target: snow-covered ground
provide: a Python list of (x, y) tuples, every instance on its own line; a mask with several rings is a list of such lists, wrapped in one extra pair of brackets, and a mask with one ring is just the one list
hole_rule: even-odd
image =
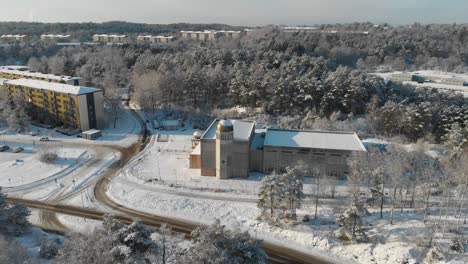
[(120, 110), (119, 117), (116, 122), (115, 129), (113, 123), (108, 117), (107, 119), (106, 128), (102, 129), (102, 137), (94, 141), (83, 139), (76, 136), (69, 136), (58, 132), (53, 129), (47, 129), (35, 126), (31, 126), (31, 132), (35, 133), (35, 136), (31, 136), (29, 133), (25, 134), (20, 134), (9, 131), (7, 127), (0, 127), (0, 144), (5, 144), (2, 142), (26, 142), (32, 144), (39, 144), (40, 137), (48, 137), (50, 140), (49, 144), (59, 145), (63, 143), (71, 143), (87, 145), (95, 144), (97, 145), (120, 146), (124, 147), (129, 146), (136, 142), (138, 140), (141, 129), (141, 127), (137, 119), (132, 114), (130, 109), (125, 108)]
[[(129, 207), (151, 213), (190, 221), (203, 224), (210, 224), (217, 218), (222, 220), (222, 223), (232, 228), (238, 228), (249, 231), (252, 235), (265, 240), (283, 244), (301, 250), (321, 255), (328, 255), (340, 262), (379, 263), (420, 263), (425, 256), (428, 249), (420, 244), (428, 241), (429, 232), (427, 226), (423, 224), (421, 214), (405, 211), (395, 213), (395, 221), (394, 225), (389, 224), (389, 213), (387, 208), (383, 220), (379, 219), (379, 213), (377, 209), (372, 210), (368, 220), (373, 225), (366, 228), (370, 241), (367, 243), (349, 244), (338, 241), (333, 233), (337, 228), (334, 218), (334, 211), (339, 205), (333, 205), (333, 201), (322, 201), (318, 212), (319, 220), (306, 223), (299, 223), (289, 226), (278, 227), (256, 220), (260, 212), (255, 203), (217, 200), (181, 196), (135, 188), (130, 185), (114, 182), (106, 193), (114, 200)], [(298, 213), (300, 219), (305, 213), (313, 215), (314, 207), (313, 203), (307, 202)], [(467, 257), (462, 255), (456, 255), (445, 263), (466, 263)], [(436, 238), (438, 242), (443, 241)]]
[[(115, 201), (126, 206), (151, 213), (177, 218), (204, 224), (208, 224), (218, 218), (229, 227), (238, 227), (249, 232), (253, 235), (263, 239), (285, 244), (291, 247), (321, 255), (330, 255), (343, 262), (374, 263), (401, 263), (406, 260), (410, 263), (421, 262), (428, 249), (418, 246), (418, 242), (425, 239), (425, 226), (420, 219), (411, 213), (397, 213), (395, 225), (388, 225), (388, 217), (383, 220), (378, 219), (378, 214), (375, 210), (370, 217), (372, 225), (368, 229), (370, 243), (348, 244), (338, 241), (333, 233), (337, 228), (334, 215), (337, 207), (347, 205), (345, 201), (325, 200), (319, 207), (319, 221), (305, 223), (301, 222), (290, 226), (278, 227), (256, 220), (260, 213), (256, 205), (257, 194), (263, 174), (253, 174), (247, 179), (218, 180), (213, 177), (201, 177), (198, 170), (189, 169), (188, 159), (191, 151), (191, 136), (195, 130), (187, 128), (182, 130), (172, 131), (154, 131), (154, 133), (169, 134), (169, 142), (156, 142), (155, 136), (144, 152), (130, 163), (128, 167), (112, 181), (107, 193)], [(313, 215), (314, 205), (309, 199), (298, 213), (299, 219), (305, 214)], [(344, 181), (337, 181), (337, 196), (343, 196), (347, 190)], [(310, 193), (313, 185), (313, 179), (307, 179), (304, 187), (306, 193)], [(373, 143), (385, 141), (369, 139)], [(410, 145), (404, 146), (408, 148), (415, 147)]]
[(102, 223), (101, 221), (90, 219), (61, 214), (57, 214), (59, 221), (71, 231), (74, 232), (78, 232), (86, 234), (92, 233), (94, 229), (98, 228)]
[(51, 163), (44, 163), (39, 160), (41, 154), (37, 152), (31, 144), (21, 144), (10, 142), (6, 142), (9, 146), (20, 145), (26, 149), (20, 153), (12, 153), (11, 150), (4, 152), (0, 152), (0, 186), (5, 187), (10, 187), (22, 185), (30, 183), (49, 177), (61, 178), (59, 176), (65, 176), (66, 172), (71, 171), (74, 167), (79, 165), (89, 154), (84, 148), (62, 148), (50, 150), (48, 151), (53, 151), (58, 155), (58, 159)]

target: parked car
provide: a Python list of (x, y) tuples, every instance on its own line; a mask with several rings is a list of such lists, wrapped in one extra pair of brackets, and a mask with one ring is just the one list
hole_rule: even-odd
[(14, 153), (18, 153), (23, 151), (25, 149), (22, 147), (14, 147), (16, 148), (12, 148), (12, 152)]
[(32, 131), (28, 133), (30, 134), (28, 135), (33, 136), (37, 136), (38, 134), (38, 132)]
[(310, 216), (306, 214), (306, 215), (303, 216), (302, 221), (305, 222), (309, 222), (310, 220)]
[(5, 145), (0, 145), (0, 152), (3, 152), (9, 149), (9, 146)]
[(48, 137), (42, 137), (41, 136), (40, 141), (50, 141)]

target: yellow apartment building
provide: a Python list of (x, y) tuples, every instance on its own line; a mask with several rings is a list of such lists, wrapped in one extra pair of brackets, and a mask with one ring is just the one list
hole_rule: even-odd
[(142, 44), (166, 44), (171, 42), (174, 38), (173, 36), (163, 36), (145, 35), (141, 35), (137, 36), (137, 43)]
[(42, 34), (40, 38), (41, 38), (42, 41), (69, 41), (71, 37), (71, 35), (53, 34)]
[(119, 44), (128, 43), (128, 36), (126, 35), (120, 35), (110, 34), (112, 35), (106, 34), (97, 34), (93, 35), (93, 42), (108, 44), (107, 43)]
[(5, 42), (11, 43), (16, 42), (25, 42), (27, 38), (27, 35), (19, 35), (5, 34), (0, 36), (0, 41)]
[(49, 114), (52, 119), (64, 125), (69, 128), (85, 131), (96, 128), (102, 128), (104, 124), (103, 91), (99, 89), (88, 87), (76, 86), (67, 84), (31, 79), (20, 79), (8, 80), (2, 79), (0, 82), (0, 87), (6, 90), (9, 97), (14, 100), (21, 100), (34, 106), (44, 110)]

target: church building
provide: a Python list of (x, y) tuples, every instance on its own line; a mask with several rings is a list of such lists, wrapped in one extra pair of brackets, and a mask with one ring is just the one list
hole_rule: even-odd
[(245, 178), (249, 176), (249, 172), (253, 171), (267, 173), (274, 171), (280, 171), (288, 167), (293, 167), (299, 163), (305, 164), (318, 169), (327, 175), (340, 178), (345, 177), (348, 173), (347, 158), (355, 151), (367, 151), (355, 132), (340, 132), (282, 129), (255, 129), (255, 122), (239, 120), (221, 120), (215, 119), (201, 137), (197, 132), (193, 151), (190, 156), (190, 169), (200, 169), (201, 176), (213, 176), (220, 179), (239, 178)]

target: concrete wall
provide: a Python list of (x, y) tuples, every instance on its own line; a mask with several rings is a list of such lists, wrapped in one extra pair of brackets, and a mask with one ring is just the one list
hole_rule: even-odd
[(213, 139), (201, 139), (201, 144), (200, 148), (201, 154), (201, 175), (206, 176), (216, 176), (216, 166), (215, 145), (215, 140)]
[(250, 153), (250, 170), (253, 171), (258, 172), (262, 172), (263, 170), (263, 150), (251, 150)]
[(190, 168), (193, 169), (201, 169), (201, 155), (191, 154), (190, 157)]
[(347, 156), (352, 153), (348, 151), (342, 151), (326, 150), (290, 148), (264, 146), (263, 161), (263, 172), (270, 172), (274, 170), (281, 170), (287, 167), (293, 167), (300, 163), (319, 169), (327, 175), (340, 177), (344, 177), (348, 173)]
[(103, 92), (101, 91), (94, 93), (94, 98), (96, 118), (96, 127), (97, 129), (101, 129), (105, 128), (105, 120), (104, 107), (104, 103)]
[(86, 131), (90, 129), (89, 121), (88, 116), (87, 101), (86, 94), (84, 94), (78, 96), (79, 106), (80, 127), (80, 128), (82, 131)]
[(234, 141), (233, 148), (233, 154), (232, 156), (233, 158), (232, 177), (240, 177), (245, 178), (249, 176), (250, 164), (249, 165), (250, 153), (250, 145), (248, 141), (244, 142), (238, 141)]

